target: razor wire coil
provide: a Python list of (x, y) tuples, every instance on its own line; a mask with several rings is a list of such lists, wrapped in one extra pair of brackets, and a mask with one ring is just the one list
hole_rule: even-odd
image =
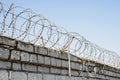
[(14, 6), (12, 3), (10, 6), (6, 6), (4, 3), (0, 2), (0, 34), (1, 36), (5, 36), (20, 40), (44, 47), (55, 49), (59, 51), (61, 51), (70, 52), (70, 53), (75, 55), (81, 58), (83, 58), (91, 60), (104, 64), (117, 68), (120, 68), (120, 56), (116, 53), (102, 48), (95, 44), (94, 44), (87, 40), (82, 36), (77, 33), (71, 32), (69, 32), (62, 28), (57, 26), (46, 18), (40, 14), (37, 14), (30, 9), (25, 9), (21, 7), (17, 6)]

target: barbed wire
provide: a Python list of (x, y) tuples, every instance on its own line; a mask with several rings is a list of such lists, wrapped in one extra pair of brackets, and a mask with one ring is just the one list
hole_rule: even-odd
[(116, 68), (120, 68), (120, 56), (116, 53), (102, 48), (95, 44), (94, 44), (87, 40), (82, 36), (77, 33), (72, 32), (68, 32), (63, 28), (57, 26), (53, 23), (43, 16), (39, 14), (37, 14), (30, 9), (25, 9), (19, 6), (15, 6), (12, 4), (9, 6), (5, 5), (4, 3), (0, 2), (0, 35), (3, 36), (7, 36), (15, 39), (20, 40), (27, 42), (29, 42), (33, 44), (38, 45), (42, 47), (45, 47), (55, 49), (59, 51), (61, 51), (70, 52), (70, 53), (75, 55), (81, 58), (92, 60), (97, 62), (111, 66)]

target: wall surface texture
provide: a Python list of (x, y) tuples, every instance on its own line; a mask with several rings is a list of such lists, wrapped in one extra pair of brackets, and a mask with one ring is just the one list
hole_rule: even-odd
[(70, 55), (71, 73), (71, 77), (69, 77), (69, 69), (68, 58), (68, 54), (64, 52), (58, 52), (58, 51), (42, 47), (37, 46), (32, 44), (19, 41), (6, 37), (0, 36), (0, 80), (120, 80), (120, 70), (118, 69), (113, 68), (109, 66), (101, 64), (94, 62), (95, 61), (84, 60), (72, 55)]

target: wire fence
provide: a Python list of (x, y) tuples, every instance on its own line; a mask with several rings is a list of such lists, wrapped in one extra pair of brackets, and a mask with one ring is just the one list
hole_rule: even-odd
[(72, 32), (68, 32), (63, 28), (57, 26), (53, 23), (43, 16), (39, 14), (37, 14), (30, 9), (26, 9), (19, 6), (15, 6), (12, 4), (9, 6), (1, 2), (0, 3), (0, 34), (1, 36), (5, 36), (10, 37), (15, 39), (20, 40), (44, 47), (55, 49), (59, 51), (61, 51), (70, 52), (70, 53), (75, 55), (81, 58), (82, 58), (95, 61), (100, 63), (108, 65), (116, 68), (120, 68), (120, 56), (116, 53), (102, 48), (95, 44), (94, 44), (87, 40), (83, 37), (77, 33)]

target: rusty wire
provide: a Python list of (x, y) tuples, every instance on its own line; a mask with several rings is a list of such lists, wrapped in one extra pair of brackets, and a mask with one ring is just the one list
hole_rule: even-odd
[(11, 6), (6, 6), (4, 3), (0, 2), (0, 35), (3, 36), (7, 36), (16, 39), (20, 40), (44, 47), (55, 49), (59, 51), (61, 51), (70, 52), (70, 53), (75, 55), (81, 58), (82, 58), (95, 61), (100, 63), (108, 65), (116, 68), (120, 68), (120, 56), (116, 53), (102, 48), (97, 45), (90, 42), (83, 37), (77, 33), (72, 32), (68, 32), (64, 29), (60, 27), (57, 26), (53, 23), (43, 16), (39, 14), (37, 14), (30, 9), (25, 9), (21, 7), (17, 6), (13, 6), (13, 4), (9, 5)]

